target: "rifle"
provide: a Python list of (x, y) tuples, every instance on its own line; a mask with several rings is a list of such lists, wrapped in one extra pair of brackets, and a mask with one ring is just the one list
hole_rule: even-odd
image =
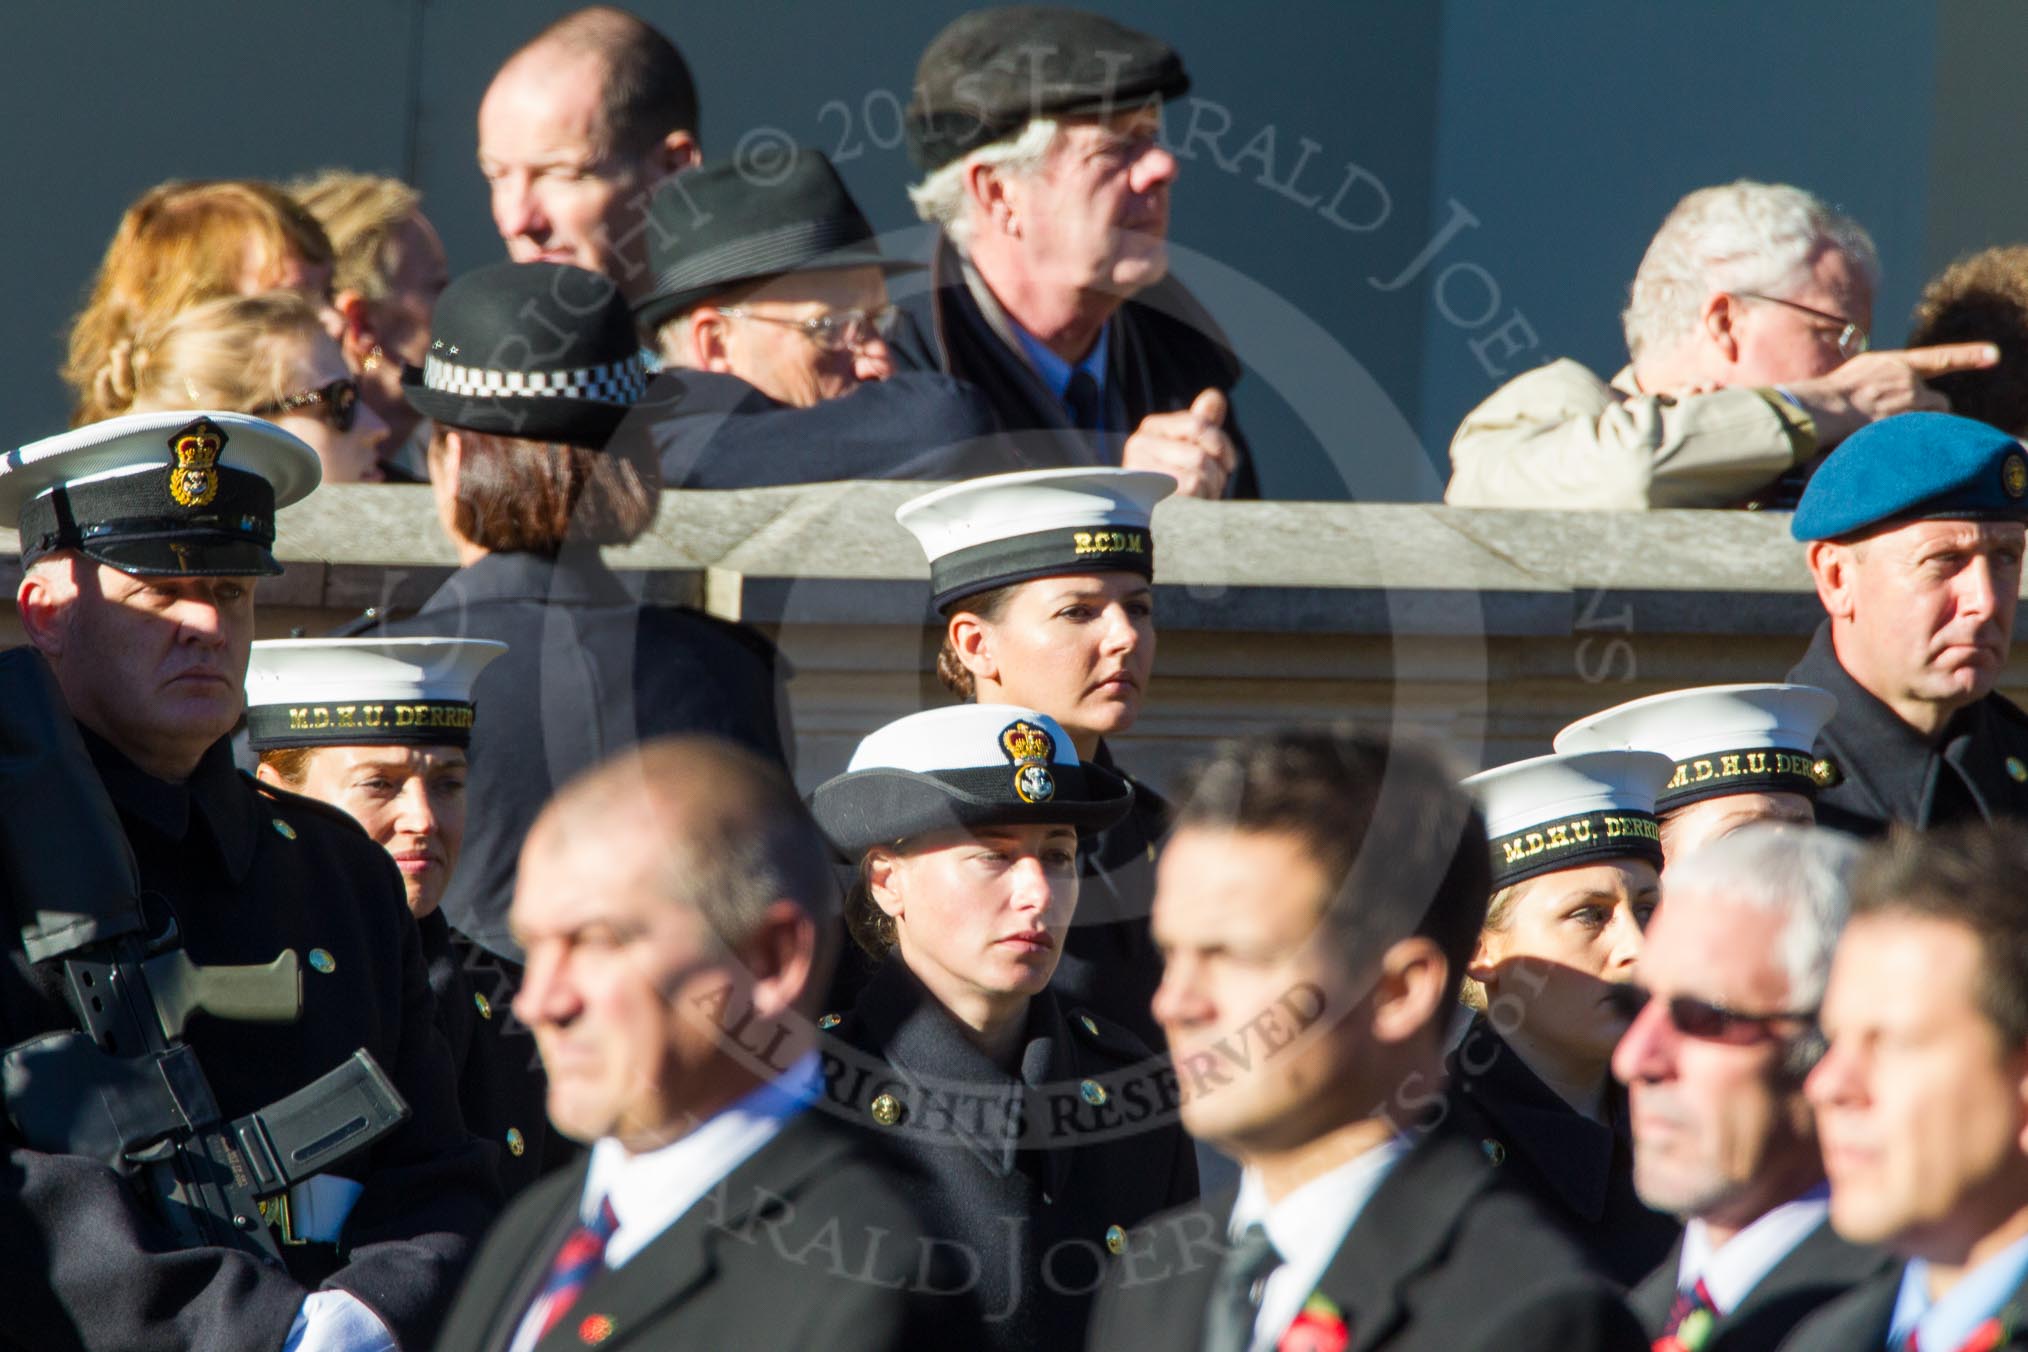
[(248, 1022), (288, 1023), (301, 1016), (299, 955), (290, 948), (263, 965), (199, 967), (183, 950), (173, 922), (151, 937), (144, 918), (135, 856), (48, 665), (32, 647), (0, 652), (0, 877), (27, 960), (59, 985), (78, 1027), (29, 1039), (0, 1054), (0, 1101), (19, 1138), (33, 1150), (97, 1158), (142, 1187), (183, 1246), (230, 1246), (280, 1265), (275, 1238), (263, 1220), (263, 1202), (285, 1214), (286, 1190), (376, 1141), (407, 1118), (411, 1110), (363, 1047), (342, 1065), (263, 1109), (226, 1122), (183, 1028), (194, 1013)]

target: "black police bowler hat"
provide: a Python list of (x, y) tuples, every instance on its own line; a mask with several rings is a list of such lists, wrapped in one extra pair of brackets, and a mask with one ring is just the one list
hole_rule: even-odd
[(1048, 116), (1110, 116), (1187, 93), (1191, 82), (1178, 53), (1161, 40), (1096, 14), (1057, 5), (1013, 5), (973, 11), (952, 21), (929, 43), (918, 64), (914, 93), (904, 118), (911, 159), (929, 173), (980, 147), (1016, 134), (1032, 118)]
[(739, 285), (791, 273), (871, 266), (889, 273), (919, 269), (920, 264), (883, 256), (874, 243), (874, 230), (823, 152), (797, 147), (780, 163), (751, 156), (686, 172), (664, 183), (651, 201), (650, 267), (655, 276), (651, 291), (635, 308), (637, 321), (650, 330), (711, 297)]
[(615, 285), (604, 276), (565, 264), (495, 264), (463, 275), (451, 283), (435, 305), (430, 348), (421, 367), (404, 372), (404, 393), (412, 406), (442, 425), (484, 433), (601, 449), (646, 388), (647, 376), (628, 306)]

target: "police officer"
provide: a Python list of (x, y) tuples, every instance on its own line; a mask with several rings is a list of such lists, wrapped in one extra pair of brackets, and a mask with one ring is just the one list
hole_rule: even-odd
[(1069, 733), (1046, 713), (1002, 704), (925, 711), (891, 723), (862, 740), (846, 772), (816, 789), (812, 810), (837, 849), (860, 868), (845, 909), (853, 937), (882, 961), (854, 1009), (823, 1017), (836, 1036), (824, 1070), (830, 1099), (907, 1154), (930, 1180), (919, 1198), (927, 1231), (969, 1257), (991, 1348), (1077, 1347), (1098, 1281), (1139, 1220), (1196, 1195), (1194, 1152), (1175, 1119), (1176, 1079), (1133, 1033), (1049, 987), (1079, 896), (1079, 835), (1117, 821), (1129, 808), (1132, 790), (1116, 774), (1079, 758)]
[(1480, 798), (1490, 836), (1493, 890), (1477, 949), (1467, 966), (1466, 999), (1479, 1011), (1449, 1058), (1449, 1111), (1504, 1175), (1534, 1195), (1578, 1240), (1596, 1270), (1625, 1286), (1645, 1276), (1666, 1254), (1680, 1227), (1642, 1205), (1634, 1189), (1632, 1148), (1625, 1093), (1610, 1075), (1611, 1056), (1636, 1003), (1628, 1000), (1644, 927), (1659, 898), (1660, 844), (1653, 806), (1675, 768), (1667, 758), (1648, 752), (1602, 751), (1534, 758), (1480, 773), (1463, 782)]
[[(9, 1254), (8, 1338), (43, 1347), (243, 1346), (364, 1349), (429, 1346), (474, 1241), (498, 1205), (490, 1164), (460, 1120), (445, 1043), (433, 1024), (422, 947), (393, 863), (344, 813), (244, 777), (234, 766), (229, 735), (241, 716), (257, 577), (281, 572), (271, 552), (276, 509), (306, 495), (319, 480), (315, 453), (274, 425), (241, 415), (187, 412), (132, 414), (24, 446), (0, 465), (0, 516), (19, 521), (24, 573), (16, 598), (22, 626), (47, 662), (133, 849), (148, 927), (199, 965), (264, 964), (286, 949), (303, 958), (299, 1018), (278, 1024), (195, 1018), (184, 1032), (226, 1120), (260, 1109), (367, 1049), (408, 1103), (409, 1121), (367, 1150), (298, 1185), (263, 1213), (275, 1230), (283, 1266), (223, 1248), (176, 1251), (161, 1218), (105, 1166), (75, 1155), (29, 1149), (5, 1127), (12, 1176), (0, 1214), (0, 1250)], [(76, 1025), (11, 935), (12, 962), (0, 970), (0, 1043)]]
[(260, 780), (347, 811), (395, 859), (419, 930), (439, 1025), (452, 1051), (461, 1108), (469, 1128), (492, 1145), (506, 1195), (511, 1196), (544, 1172), (547, 1142), (544, 1079), (533, 1039), (508, 1013), (520, 970), (449, 927), (438, 903), (459, 862), (466, 822), (467, 749), (476, 713), (471, 691), (480, 671), (506, 651), (506, 645), (484, 639), (275, 639), (254, 643), (247, 681), (247, 728)]
[(1821, 687), (1837, 698), (1838, 711), (1817, 742), (1826, 780), (1816, 803), (1820, 822), (1861, 835), (1878, 834), (1894, 821), (1919, 827), (2028, 814), (2028, 715), (1993, 689), (2008, 655), (2020, 583), (2028, 500), (2028, 461), (2019, 442), (1985, 424), (1947, 414), (1913, 412), (1874, 423), (1849, 437), (1811, 479), (1792, 521), (1792, 534), (1808, 545), (1807, 561), (1828, 617), (1788, 679)]
[(1064, 726), (1081, 758), (1128, 779), (1133, 805), (1120, 821), (1098, 833), (1081, 859), (1080, 911), (1054, 979), (1059, 992), (1098, 1008), (1157, 1048), (1162, 1038), (1148, 1007), (1162, 972), (1148, 932), (1156, 847), (1164, 832), (1169, 807), (1154, 791), (1120, 772), (1105, 739), (1131, 730), (1145, 700), (1155, 658), (1152, 515), (1155, 505), (1175, 491), (1169, 476), (1145, 471), (1057, 469), (998, 475), (932, 491), (899, 507), (896, 519), (915, 536), (930, 561), (933, 604), (945, 621), (936, 670), (945, 687), (961, 698), (1039, 708)]
[(1749, 823), (1761, 821), (1807, 825), (1814, 822), (1814, 799), (1830, 768), (1816, 759), (1813, 749), (1818, 734), (1836, 711), (1836, 700), (1826, 692), (1806, 685), (1738, 684), (1677, 690), (1637, 699), (1572, 722), (1556, 735), (1554, 748), (1559, 754), (1618, 749), (1648, 751), (1670, 757), (1675, 770), (1655, 800), (1664, 861), (1676, 859)]
[(600, 559), (600, 547), (631, 541), (649, 529), (659, 504), (660, 475), (653, 457), (605, 450), (644, 392), (646, 381), (630, 311), (615, 284), (602, 276), (562, 264), (491, 265), (456, 279), (437, 303), (426, 362), (407, 380), (407, 397), (436, 424), (428, 459), (440, 517), (465, 563), (414, 615), (380, 623), (379, 634), (392, 637), (456, 636), (502, 640), (510, 650), (479, 677), (473, 693), (488, 712), (469, 745), (471, 835), (466, 863), (452, 878), (442, 904), (450, 924), (496, 955), (521, 960), (505, 924), (520, 841), (557, 784), (630, 744), (660, 734), (701, 733), (726, 737), (778, 763), (785, 760), (773, 647), (756, 633), (679, 606), (646, 603)]

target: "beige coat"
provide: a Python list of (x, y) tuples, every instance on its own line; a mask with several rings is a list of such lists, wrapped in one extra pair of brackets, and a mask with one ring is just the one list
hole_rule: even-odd
[(1628, 367), (1608, 384), (1573, 359), (1559, 359), (1507, 382), (1465, 418), (1451, 444), (1452, 475), (1444, 496), (1448, 504), (1473, 507), (1599, 510), (1729, 506), (1781, 475), (1814, 449), (1807, 419), (1780, 411), (1766, 392), (1734, 387), (1679, 399), (1639, 393)]

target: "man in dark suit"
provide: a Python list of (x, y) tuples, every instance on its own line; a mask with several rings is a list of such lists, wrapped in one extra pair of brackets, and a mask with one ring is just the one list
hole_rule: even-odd
[(1687, 1229), (1673, 1252), (1629, 1300), (1652, 1337), (1707, 1352), (1771, 1352), (1807, 1314), (1890, 1265), (1886, 1253), (1841, 1240), (1828, 1224), (1828, 1191), (1803, 1081), (1823, 1047), (1814, 1020), (1847, 904), (1848, 880), (1861, 848), (1846, 836), (1816, 827), (1749, 825), (1672, 862), (1664, 877), (1664, 902), (1648, 927), (1636, 977), (1649, 998), (1615, 1051), (1614, 1072), (1628, 1087), (1637, 1191), (1645, 1204), (1684, 1219)]
[(1827, 618), (1788, 680), (1822, 687), (1837, 698), (1837, 713), (1818, 738), (1817, 754), (1823, 764), (1815, 810), (1819, 823), (1870, 837), (1899, 821), (1922, 829), (1954, 822), (2028, 816), (2028, 714), (1993, 689), (2008, 657), (2021, 580), (2028, 507), (2028, 457), (2019, 441), (1983, 423), (1946, 413), (1906, 413), (1874, 423), (1846, 439), (1810, 480), (1791, 523), (1795, 539), (1808, 542), (1808, 563)]
[(920, 265), (882, 256), (866, 218), (823, 153), (799, 148), (765, 177), (744, 159), (700, 169), (664, 186), (651, 205), (650, 261), (654, 279), (634, 311), (665, 366), (621, 432), (652, 440), (667, 488), (724, 489), (852, 479), (959, 479), (1021, 467), (997, 429), (992, 408), (978, 390), (941, 372), (896, 372), (886, 341), (894, 319), (885, 279)]
[(1178, 161), (1160, 139), (1160, 105), (1190, 88), (1181, 57), (1164, 42), (1100, 16), (1068, 8), (1022, 5), (980, 10), (955, 19), (924, 49), (905, 123), (911, 157), (926, 176), (909, 191), (918, 214), (935, 225), (927, 283), (897, 287), (906, 323), (892, 335), (894, 358), (905, 369), (943, 372), (981, 388), (1028, 465), (1115, 465), (1171, 473), (1186, 496), (1258, 497), (1257, 478), (1228, 398), (1243, 369), (1215, 321), (1168, 271), (1167, 216)]
[[(229, 1220), (248, 1233), (272, 1227), (276, 1258), (218, 1242), (189, 1243), (172, 1228), (176, 1212), (130, 1181), (139, 1171), (126, 1149), (86, 1154), (67, 1110), (62, 1141), (43, 1136), (30, 1109), (83, 1077), (9, 1065), (0, 1249), (7, 1257), (5, 1345), (56, 1348), (256, 1347), (301, 1352), (372, 1352), (430, 1345), (478, 1236), (497, 1210), (497, 1188), (484, 1146), (468, 1134), (459, 1114), (448, 1051), (435, 1026), (422, 946), (393, 861), (340, 810), (253, 781), (235, 768), (230, 735), (242, 716), (257, 577), (282, 572), (271, 552), (275, 513), (317, 484), (315, 452), (276, 426), (250, 416), (182, 412), (125, 416), (13, 451), (0, 472), (0, 519), (19, 521), (26, 569), (16, 596), (21, 625), (47, 664), (91, 762), (132, 852), (149, 950), (207, 965), (267, 964), (288, 949), (301, 961), (298, 1014), (284, 1023), (196, 1017), (182, 1037), (225, 1122), (266, 1107), (367, 1050), (408, 1105), (408, 1121), (364, 1149)], [(33, 962), (24, 935), (10, 926), (0, 967), (0, 1048), (78, 1027), (48, 960)], [(106, 842), (66, 839), (69, 821), (37, 822), (52, 887), (31, 887), (33, 859), (11, 859), (0, 914), (66, 902), (58, 876), (81, 849), (103, 856)], [(142, 1098), (106, 1093), (134, 1157), (160, 1140)], [(9, 811), (34, 815), (46, 800), (21, 778), (26, 750), (10, 735)], [(192, 1116), (202, 1102), (172, 1058), (156, 1072)]]
[(1429, 1119), (1442, 1102), (1443, 1035), (1490, 893), (1485, 826), (1444, 768), (1422, 754), (1367, 737), (1283, 734), (1223, 748), (1198, 775), (1159, 864), (1153, 928), (1168, 965), (1154, 1004), (1177, 1067), (1185, 1126), (1243, 1164), (1239, 1187), (1150, 1222), (1132, 1235), (1100, 1298), (1090, 1346), (1241, 1352), (1284, 1345), (1377, 1349), (1646, 1349), (1631, 1313), (1529, 1199), (1504, 1187), (1477, 1143)]
[(547, 1177), (514, 1204), (490, 1238), (452, 1314), (439, 1352), (762, 1347), (894, 1348), (962, 1345), (970, 1310), (939, 1271), (895, 1179), (865, 1141), (812, 1104), (820, 1089), (810, 1006), (820, 991), (837, 896), (822, 840), (784, 774), (729, 743), (695, 737), (642, 744), (566, 786), (528, 835), (510, 918), (529, 961), (514, 1013), (533, 1028), (549, 1075), (549, 1112), (556, 1129), (593, 1147), (585, 1165)]
[(1821, 1020), (1830, 1048), (1807, 1082), (1831, 1187), (1831, 1224), (1849, 1241), (1881, 1245), (1907, 1261), (1816, 1312), (1784, 1346), (1800, 1352), (1981, 1352), (2028, 1347), (2028, 938), (2021, 921), (2022, 896), (2028, 895), (2028, 842), (2006, 826), (1972, 824), (1932, 832), (1897, 834), (1867, 858), (1855, 883), (1850, 920), (1836, 950)]

